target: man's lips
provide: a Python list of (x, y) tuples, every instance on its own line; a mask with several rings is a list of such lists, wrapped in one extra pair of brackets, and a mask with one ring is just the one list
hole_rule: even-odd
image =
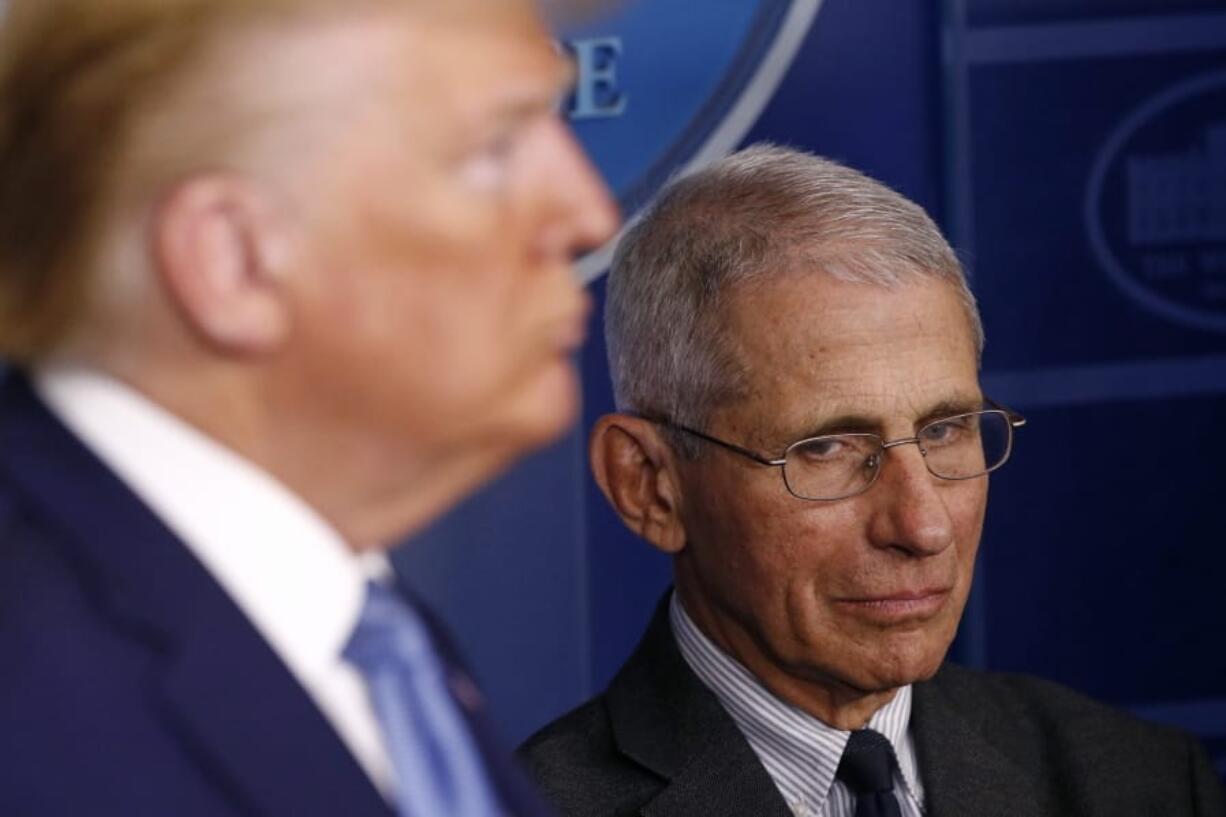
[(839, 607), (872, 619), (893, 623), (930, 618), (942, 609), (949, 597), (952, 588), (946, 587), (936, 587), (916, 590), (904, 590), (886, 593), (836, 599), (836, 603)]

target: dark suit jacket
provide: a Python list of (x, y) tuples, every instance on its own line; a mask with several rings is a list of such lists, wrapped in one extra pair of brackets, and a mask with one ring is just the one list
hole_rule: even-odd
[[(0, 815), (7, 817), (226, 817), (230, 815), (302, 817), (392, 817), (393, 812), (308, 695), (210, 574), (158, 519), (45, 409), (20, 374), (9, 374), (0, 387)], [(505, 802), (516, 815), (540, 815), (542, 805), (475, 715), (472, 723)]]
[[(1120, 714), (1053, 684), (1015, 676), (985, 675), (946, 665), (934, 679), (914, 686), (912, 726), (929, 817), (1022, 817), (1092, 815), (1104, 817), (1200, 815), (1226, 815), (1220, 784), (1198, 746), (1189, 737)], [(790, 817), (790, 812), (762, 764), (715, 696), (694, 675), (678, 651), (668, 622), (667, 605), (662, 605), (643, 640), (605, 694), (556, 721), (528, 740), (520, 749), (545, 792), (566, 817)]]

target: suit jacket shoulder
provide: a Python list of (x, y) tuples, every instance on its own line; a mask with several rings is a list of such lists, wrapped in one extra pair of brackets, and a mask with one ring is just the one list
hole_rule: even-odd
[(644, 766), (626, 760), (616, 747), (606, 704), (603, 698), (598, 698), (565, 715), (529, 739), (519, 751), (530, 772), (554, 807), (563, 815), (570, 817), (605, 815), (638, 815), (641, 809), (665, 783), (665, 779)]
[(1185, 733), (1136, 718), (1057, 684), (1027, 676), (976, 672), (947, 664), (931, 682), (916, 685), (913, 724), (921, 770), (931, 806), (939, 811), (973, 808), (1006, 790), (1036, 804), (1035, 814), (1157, 814), (1226, 815), (1221, 786), (1200, 745)]
[[(16, 817), (91, 814), (130, 817), (223, 817), (227, 815), (317, 817), (392, 817), (393, 812), (314, 701), (221, 586), (174, 534), (40, 403), (20, 373), (0, 379), (0, 815)], [(474, 701), (462, 706), (490, 775), (506, 806), (518, 817), (547, 813), (519, 768), (511, 762)], [(453, 678), (465, 675), (453, 648), (426, 610), (422, 609)]]
[(763, 766), (717, 699), (695, 676), (677, 650), (668, 621), (666, 601), (662, 602), (636, 651), (612, 681), (606, 693), (551, 724), (529, 739), (519, 750), (540, 786), (565, 817), (618, 817), (634, 815), (681, 817), (711, 817), (752, 814), (756, 817), (790, 817), (791, 812)]
[[(915, 685), (912, 726), (926, 797), (926, 817), (1067, 817), (1105, 817), (1193, 815), (1226, 816), (1220, 784), (1196, 742), (1181, 733), (1138, 720), (1057, 685), (1024, 676), (985, 674), (947, 665), (930, 681)], [(637, 649), (605, 693), (542, 729), (520, 748), (531, 770), (560, 811), (569, 817), (682, 816), (786, 815), (790, 813), (752, 749), (715, 698), (687, 667), (675, 646), (663, 604)]]
[(178, 815), (182, 817), (291, 814), (390, 817), (391, 810), (301, 686), (216, 581), (164, 525), (41, 404), (22, 375), (10, 372), (0, 383), (0, 725), (0, 815)]

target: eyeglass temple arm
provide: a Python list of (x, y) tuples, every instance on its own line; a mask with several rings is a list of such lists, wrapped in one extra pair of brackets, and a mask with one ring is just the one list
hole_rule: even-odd
[(640, 415), (645, 419), (663, 426), (677, 430), (732, 451), (752, 460), (764, 466), (779, 467), (785, 463), (784, 459), (773, 460), (754, 451), (720, 439), (692, 428), (662, 418)]
[(1003, 411), (1008, 417), (1010, 424), (1013, 428), (1020, 428), (1026, 425), (1026, 418), (1019, 413), (1007, 407), (992, 399), (985, 396), (985, 403), (1000, 411)]

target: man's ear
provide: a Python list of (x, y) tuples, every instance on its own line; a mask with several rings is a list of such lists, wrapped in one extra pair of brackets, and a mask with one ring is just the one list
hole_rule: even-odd
[(589, 439), (589, 455), (594, 477), (601, 490), (627, 526), (658, 549), (675, 555), (685, 547), (686, 539), (681, 517), (679, 486), (671, 449), (653, 422), (625, 414), (610, 414), (599, 418)]
[(270, 195), (256, 183), (231, 174), (211, 174), (189, 178), (176, 187), (159, 203), (153, 215), (151, 247), (155, 268), (171, 302), (197, 337), (216, 351), (244, 356), (265, 354), (280, 345), (290, 333), (291, 309), (281, 278), (288, 262), (289, 236)]

